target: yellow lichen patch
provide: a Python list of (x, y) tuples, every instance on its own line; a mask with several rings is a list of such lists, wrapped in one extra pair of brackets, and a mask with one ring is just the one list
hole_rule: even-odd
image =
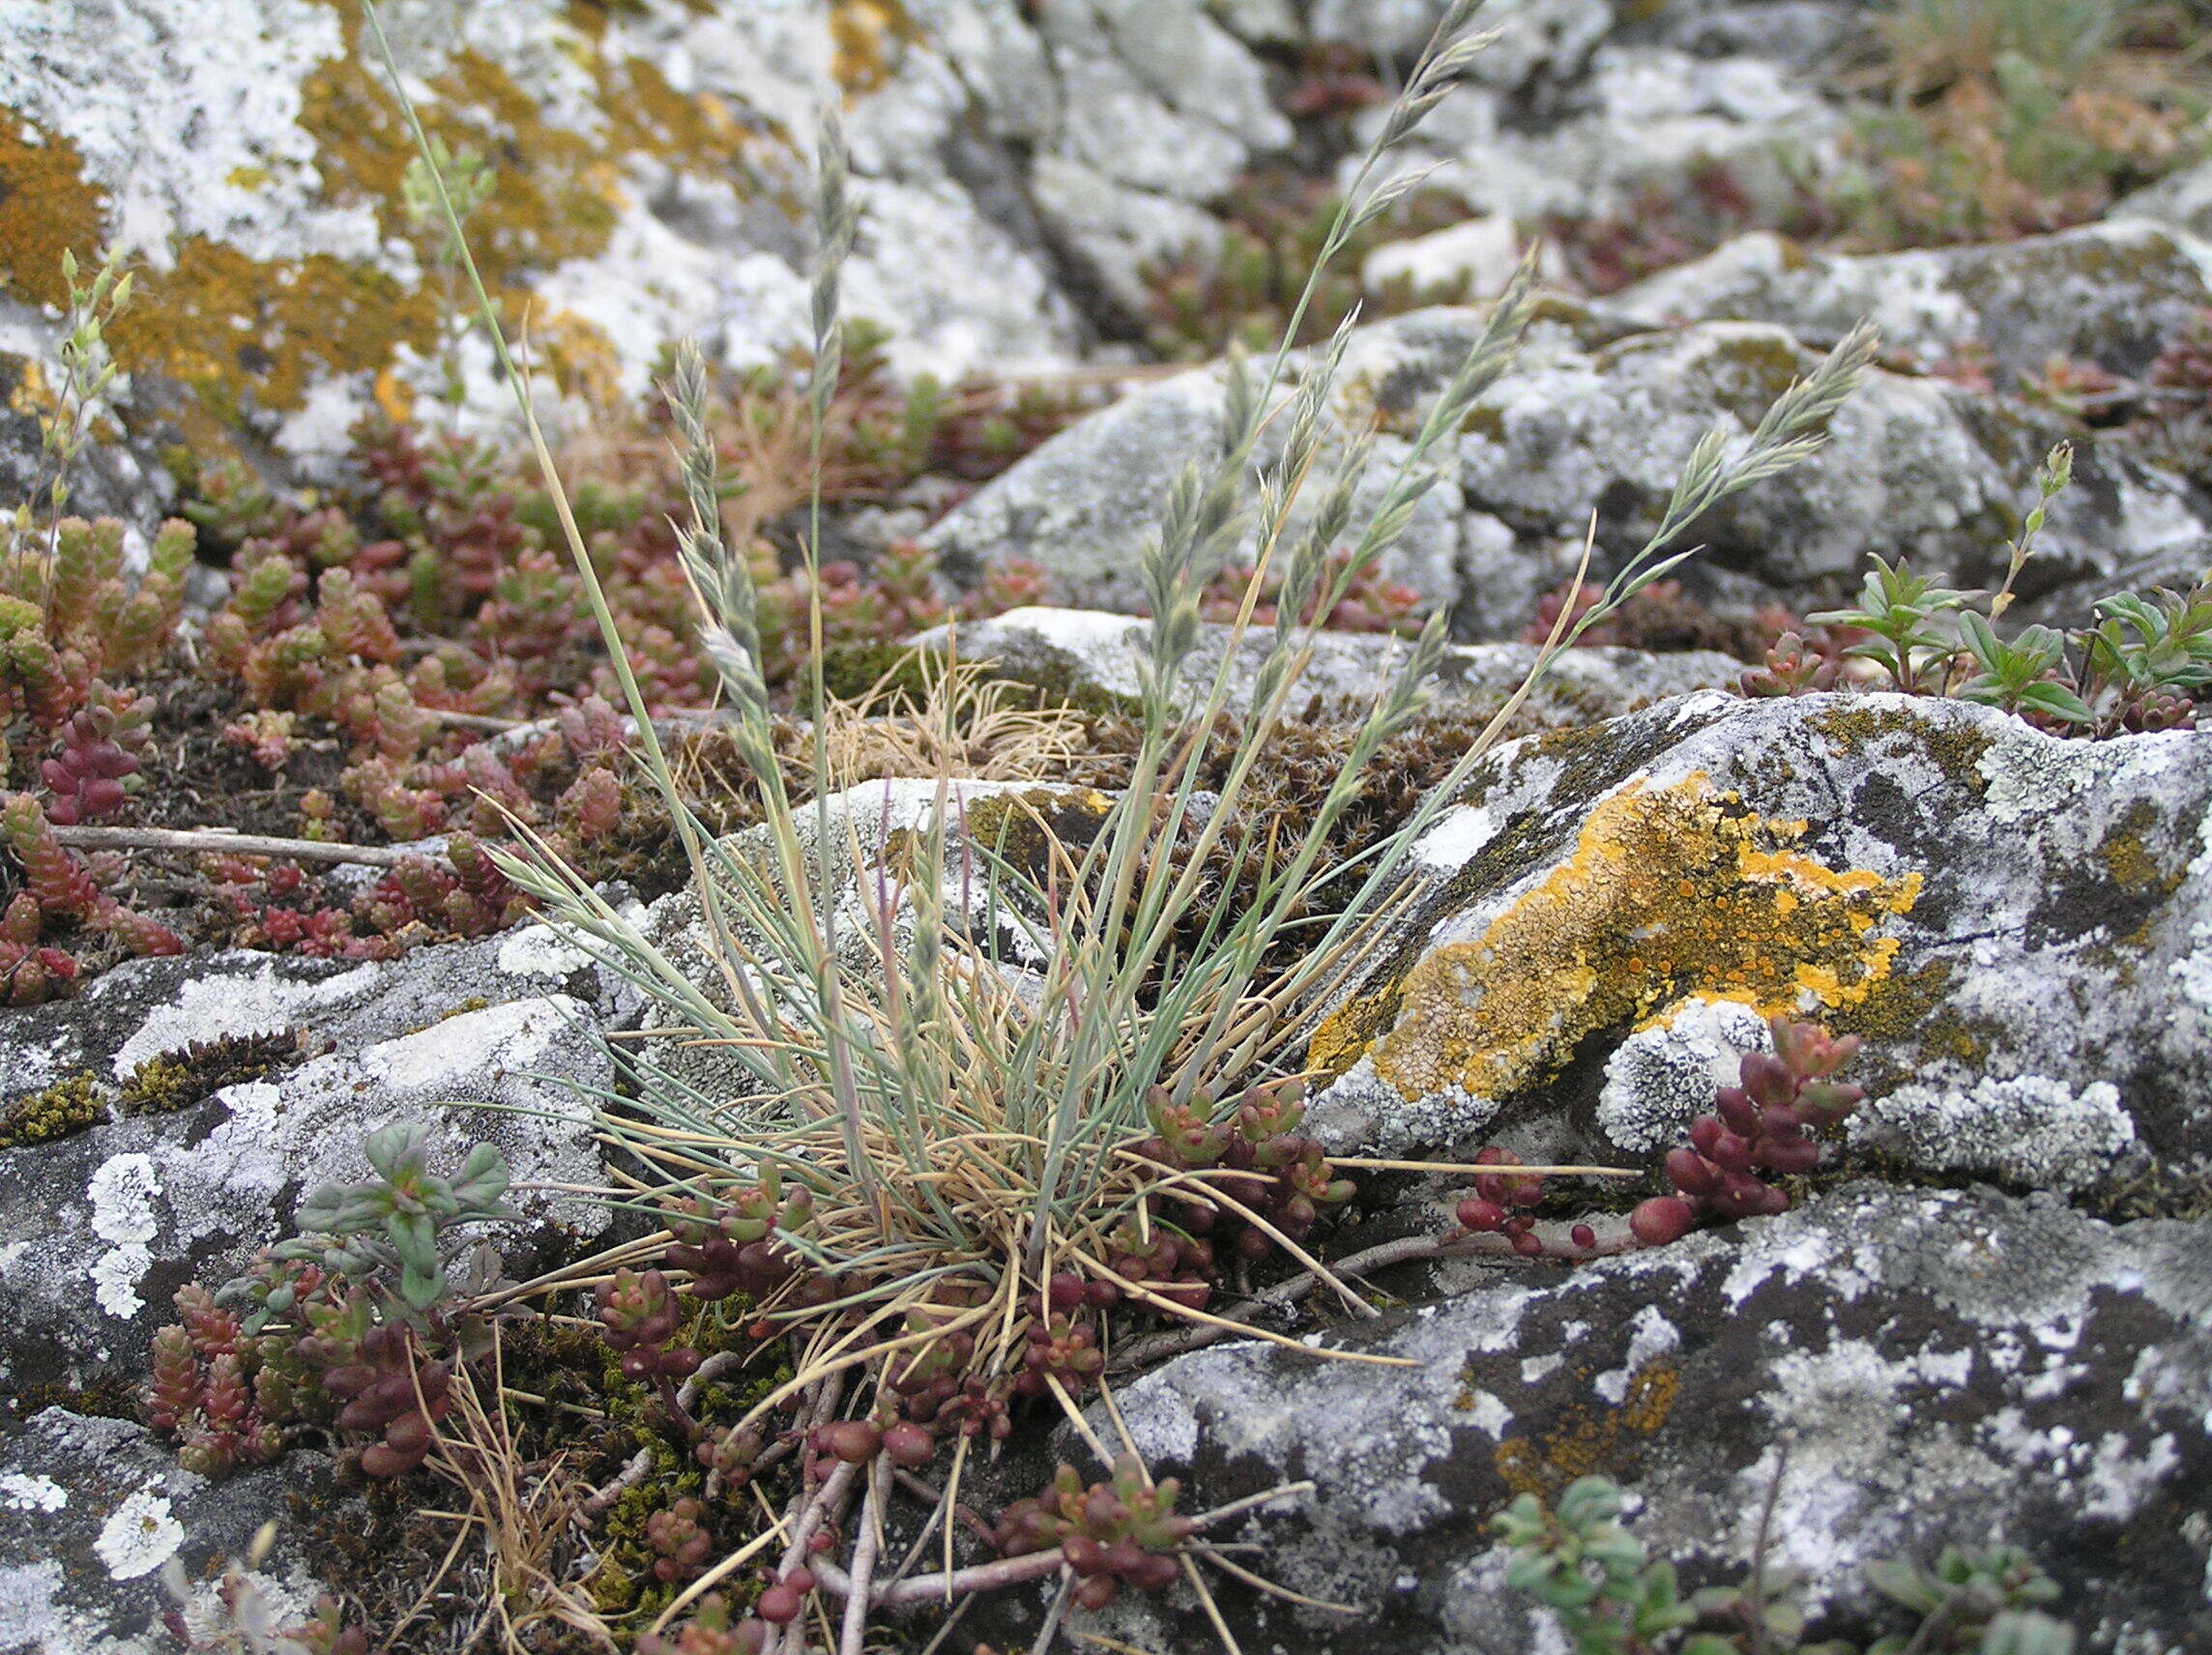
[(528, 341), (557, 384), (595, 409), (615, 409), (622, 400), (622, 366), (618, 352), (602, 329), (587, 318), (566, 309), (549, 315), (532, 315)]
[(80, 156), (67, 140), (43, 135), (32, 124), (0, 106), (0, 290), (39, 305), (65, 305), (69, 297), (60, 263), (64, 250), (73, 250), (86, 270), (97, 266), (102, 238), (102, 192), (83, 179)]
[(655, 65), (641, 59), (600, 60), (596, 66), (599, 103), (608, 118), (608, 149), (646, 154), (676, 160), (707, 176), (751, 177), (754, 150), (760, 134), (775, 135), (773, 126), (764, 123), (747, 124), (725, 100), (710, 92), (688, 94), (674, 88)]
[[(768, 191), (769, 152), (790, 149), (775, 126), (710, 93), (680, 93), (652, 62), (605, 53), (607, 3), (577, 8), (568, 50), (591, 73), (599, 121), (588, 131), (559, 122), (539, 97), (486, 55), (463, 49), (430, 79), (420, 109), (426, 129), (456, 153), (473, 152), (491, 165), (497, 188), (467, 223), (471, 247), (511, 331), (527, 322), (554, 370), (594, 402), (613, 394), (615, 352), (603, 333), (579, 317), (527, 308), (542, 273), (606, 251), (625, 208), (628, 163), (645, 155), (754, 196)], [(190, 237), (172, 248), (173, 270), (141, 262), (132, 305), (108, 336), (125, 369), (150, 369), (195, 393), (179, 414), (194, 443), (218, 443), (244, 410), (293, 410), (319, 382), (366, 370), (385, 408), (402, 412), (411, 398), (391, 370), (403, 345), (423, 356), (440, 349), (440, 313), (463, 299), (434, 276), (416, 288), (368, 263), (318, 255), (260, 261), (220, 241)], [(384, 243), (412, 242), (421, 268), (434, 272), (443, 230), (410, 220), (401, 187), (416, 145), (357, 13), (343, 8), (344, 46), (302, 76), (298, 124), (313, 140), (318, 205), (373, 212)], [(84, 179), (76, 151), (13, 117), (0, 120), (0, 292), (45, 305), (66, 301), (58, 265), (65, 247), (93, 262), (107, 234), (100, 190)], [(897, 0), (840, 0), (838, 46), (860, 80), (915, 31)], [(265, 176), (249, 166), (229, 181), (249, 188)]]
[(1339, 1070), (1358, 1041), (1383, 1080), (1410, 1098), (1456, 1088), (1480, 1096), (1503, 1096), (1568, 1057), (1582, 1038), (1599, 1030), (1641, 1022), (1688, 996), (1734, 1000), (1765, 1013), (1854, 1005), (1887, 975), (1898, 943), (1877, 932), (1884, 919), (1909, 911), (1921, 887), (1918, 874), (1892, 881), (1867, 870), (1830, 868), (1799, 848), (1806, 824), (1763, 820), (1700, 771), (1670, 787), (1626, 787), (1593, 810), (1570, 857), (1489, 923), (1479, 939), (1433, 946), (1393, 988), (1398, 1009), (1382, 1034), (1359, 1040), (1376, 1008), (1355, 1001), (1333, 1015), (1313, 1037), (1311, 1061)]
[[(390, 368), (397, 345), (434, 350), (445, 298), (433, 282), (414, 290), (367, 265), (324, 257), (259, 262), (227, 246), (196, 238), (180, 245), (173, 272), (142, 272), (134, 305), (111, 333), (119, 361), (158, 370), (193, 388), (204, 411), (226, 422), (247, 405), (279, 410), (297, 407), (312, 385), (331, 375)], [(647, 66), (631, 63), (595, 65), (611, 125), (606, 137), (590, 136), (546, 122), (537, 102), (499, 66), (479, 54), (462, 51), (434, 81), (422, 112), (427, 129), (451, 147), (482, 155), (497, 171), (497, 189), (468, 223), (472, 247), (512, 328), (522, 323), (534, 276), (564, 262), (604, 250), (624, 206), (620, 158), (643, 151), (681, 157), (712, 174), (730, 177), (746, 136), (729, 111), (710, 99), (685, 100)], [(318, 65), (303, 82), (300, 123), (316, 140), (321, 200), (331, 206), (369, 204), (387, 237), (415, 240), (427, 266), (438, 232), (407, 220), (400, 185), (416, 150), (398, 105), (365, 54), (358, 21), (352, 21), (347, 50)], [(554, 370), (596, 400), (613, 395), (614, 351), (600, 331), (579, 317), (530, 313), (533, 341), (547, 348)], [(405, 404), (401, 387), (387, 378), (376, 389), (387, 407)], [(98, 241), (96, 212), (83, 245)]]
[(132, 304), (107, 331), (118, 361), (155, 370), (193, 389), (206, 412), (229, 421), (247, 400), (267, 410), (296, 408), (313, 384), (326, 375), (381, 365), (398, 338), (428, 339), (436, 323), (435, 302), (369, 267), (325, 255), (281, 262), (257, 261), (229, 245), (195, 236), (179, 243), (171, 270), (142, 272)]
[(1526, 1436), (1505, 1438), (1494, 1452), (1493, 1465), (1510, 1490), (1548, 1498), (1579, 1477), (1601, 1473), (1616, 1466), (1624, 1447), (1622, 1431), (1647, 1437), (1664, 1426), (1679, 1397), (1682, 1381), (1679, 1370), (1672, 1363), (1654, 1360), (1633, 1373), (1619, 1408), (1603, 1408), (1576, 1403), (1561, 1410), (1553, 1429), (1538, 1441)]
[(831, 68), (837, 82), (849, 94), (866, 93), (882, 85), (895, 67), (899, 48), (919, 39), (919, 31), (899, 0), (836, 0), (830, 12), (830, 29), (834, 51)]

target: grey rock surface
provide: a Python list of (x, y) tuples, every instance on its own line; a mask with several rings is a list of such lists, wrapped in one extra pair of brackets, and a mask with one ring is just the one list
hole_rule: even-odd
[(2204, 160), (2122, 198), (2108, 215), (2109, 219), (2148, 219), (2168, 224), (2201, 238), (2212, 238), (2212, 160)]
[[(2212, 1532), (2204, 1487), (2212, 1469), (2212, 1240), (2201, 1226), (2152, 1220), (2113, 1229), (2049, 1200), (1851, 1184), (1787, 1215), (1697, 1234), (1673, 1246), (1578, 1267), (1505, 1277), (1470, 1264), (1456, 1295), (1324, 1340), (1330, 1348), (1411, 1358), (1412, 1367), (1357, 1366), (1249, 1342), (1185, 1355), (1118, 1390), (1121, 1413), (1155, 1473), (1186, 1479), (1181, 1505), (1197, 1511), (1297, 1479), (1314, 1483), (1236, 1536), (1264, 1542), (1265, 1571), (1284, 1586), (1353, 1610), (1325, 1613), (1217, 1581), (1214, 1588), (1243, 1647), (1442, 1655), (1562, 1647), (1548, 1615), (1503, 1584), (1505, 1554), (1485, 1524), (1518, 1492), (1554, 1496), (1578, 1475), (1604, 1474), (1629, 1491), (1628, 1526), (1695, 1586), (1743, 1581), (1771, 1496), (1770, 1566), (1801, 1570), (1815, 1635), (1862, 1639), (1910, 1628), (1868, 1587), (1861, 1570), (1884, 1558), (1930, 1564), (1945, 1545), (2023, 1544), (2062, 1586), (2056, 1606), (2089, 1650), (2194, 1650), (2212, 1634), (2203, 1583)], [(1206, 1622), (1180, 1587), (1159, 1611), (1124, 1598), (1101, 1629), (1144, 1647), (1200, 1647)]]
[[(623, 396), (644, 394), (656, 352), (684, 334), (739, 365), (777, 361), (806, 337), (808, 230), (794, 219), (824, 89), (846, 99), (860, 234), (843, 284), (849, 314), (887, 326), (900, 373), (1058, 365), (1142, 333), (1156, 268), (1219, 247), (1231, 186), (1257, 167), (1314, 161), (1313, 135), (1291, 118), (1305, 51), (1333, 45), (1399, 75), (1441, 14), (1434, 0), (910, 0), (879, 7), (660, 0), (579, 13), (556, 0), (511, 0), (498, 9), (422, 0), (393, 8), (391, 37), (417, 98), (470, 124), (526, 194), (549, 197), (510, 224), (516, 282)], [(141, 461), (157, 453), (174, 393), (203, 394), (274, 468), (328, 469), (382, 370), (387, 396), (436, 391), (440, 350), (399, 307), (434, 279), (429, 251), (396, 206), (361, 187), (358, 122), (332, 119), (333, 83), (374, 104), (382, 75), (367, 45), (315, 0), (118, 0), (99, 6), (28, 8), (0, 19), (0, 108), (61, 157), (44, 189), (56, 212), (95, 215), (100, 236), (152, 265), (140, 307), (171, 307), (162, 337), (197, 326), (193, 296), (166, 292), (159, 276), (179, 254), (234, 272), (266, 347), (234, 365), (202, 352), (187, 389), (164, 352), (128, 350), (122, 412)], [(1678, 193), (1700, 167), (1726, 161), (1751, 189), (1780, 196), (1786, 155), (1822, 154), (1838, 118), (1802, 70), (1848, 9), (1814, 1), (1680, 9), (1642, 22), (1603, 0), (1499, 0), (1488, 15), (1500, 34), (1406, 164), (1439, 163), (1435, 188), (1531, 228), (1547, 215), (1617, 212), (1646, 187)], [(0, 281), (0, 348), (52, 367), (60, 330), (53, 272), (39, 269)], [(488, 355), (462, 351), (466, 423), (481, 429), (509, 417)], [(346, 300), (298, 301), (303, 260), (344, 277)], [(59, 246), (84, 229), (65, 216), (37, 225)], [(579, 149), (601, 170), (571, 200)]]
[[(1137, 661), (1151, 624), (1144, 619), (1096, 611), (1031, 607), (918, 634), (915, 643), (939, 649), (955, 642), (960, 659), (993, 662), (997, 673), (1082, 702), (1102, 698), (1135, 699), (1142, 694)], [(1707, 650), (1656, 653), (1618, 647), (1564, 651), (1537, 685), (1524, 709), (1528, 720), (1550, 724), (1588, 722), (1674, 695), (1733, 684), (1744, 670), (1743, 662)], [(1406, 657), (1407, 643), (1386, 635), (1323, 632), (1312, 637), (1312, 657), (1297, 682), (1294, 701), (1300, 707), (1315, 695), (1354, 708), (1372, 702), (1383, 691)], [(1430, 689), (1434, 706), (1477, 709), (1499, 707), (1518, 689), (1535, 662), (1536, 647), (1519, 643), (1450, 646)], [(1182, 680), (1190, 706), (1202, 702), (1211, 690), (1232, 632), (1226, 624), (1205, 623)], [(1224, 705), (1237, 711), (1248, 711), (1258, 668), (1273, 634), (1247, 634), (1232, 667)]]
[(1934, 365), (1979, 346), (2005, 377), (2039, 374), (2055, 356), (2139, 377), (2168, 341), (2212, 302), (2212, 247), (2186, 231), (2134, 217), (2056, 234), (1988, 245), (1859, 256), (1809, 252), (1770, 233), (1742, 236), (1702, 260), (1668, 271), (1610, 298), (1608, 305), (1652, 327), (1720, 318), (1774, 322), (1811, 339), (1838, 337), (1862, 317), (1880, 326), (1885, 347)]
[(1993, 1179), (2022, 1188), (2114, 1194), (2156, 1163), (2184, 1181), (2212, 1167), (2212, 735), (2178, 733), (2091, 743), (2044, 736), (2005, 714), (1961, 703), (1867, 694), (1754, 703), (1709, 694), (1674, 701), (1586, 732), (1526, 738), (1490, 758), (1412, 853), (1423, 886), (1393, 946), (1382, 947), (1314, 1036), (1311, 1061), (1335, 1078), (1315, 1104), (1314, 1124), (1333, 1141), (1401, 1148), (1512, 1133), (1542, 1153), (1657, 1156), (1674, 1144), (1771, 1012), (1810, 1015), (1867, 1038), (1855, 1071), (1870, 1099), (1848, 1122), (1848, 1163), (1919, 1177)]
[[(327, 1460), (307, 1450), (220, 1483), (180, 1468), (173, 1450), (134, 1424), (50, 1408), (0, 1447), (0, 1648), (12, 1655), (149, 1655), (179, 1647), (161, 1617), (175, 1610), (190, 1633), (213, 1645), (220, 1625), (209, 1571), (246, 1558), (263, 1523), (278, 1522), (278, 1544), (250, 1579), (278, 1629), (306, 1621), (320, 1593), (290, 1520), (298, 1494), (319, 1492), (327, 1483)], [(163, 1585), (161, 1570), (174, 1558), (194, 1584), (190, 1606), (178, 1605)]]
[[(1594, 509), (1599, 566), (1630, 554), (1654, 526), (1683, 460), (1710, 427), (1747, 433), (1773, 399), (1819, 360), (1791, 334), (1770, 323), (1716, 321), (1662, 331), (1565, 304), (1532, 329), (1517, 364), (1478, 401), (1385, 571), (1453, 612), (1461, 636), (1494, 638), (1517, 633), (1540, 593), (1564, 579)], [(1811, 608), (1844, 595), (1871, 552), (1969, 584), (1994, 583), (2046, 451), (2071, 429), (2052, 414), (1996, 402), (1937, 379), (1873, 370), (1834, 421), (1830, 445), (1807, 464), (1728, 501), (1699, 526), (1706, 550), (1683, 573)], [(1055, 601), (1129, 609), (1138, 597), (1141, 549), (1161, 521), (1170, 486), (1193, 454), (1211, 451), (1221, 396), (1217, 374), (1201, 372), (1140, 391), (1053, 439), (944, 519), (924, 539), (955, 580), (1016, 557), (1042, 564)], [(2117, 572), (2159, 558), (2201, 558), (2212, 511), (2186, 479), (2156, 470), (2119, 445), (2079, 444), (2074, 487), (2053, 506), (2028, 593), (2081, 620)], [(1370, 501), (1405, 450), (1402, 433), (1479, 335), (1481, 311), (1441, 307), (1371, 325), (1355, 335), (1333, 398), (1335, 432), (1382, 426)]]
[[(0, 1032), (19, 1093), (88, 1072), (106, 1090), (149, 1060), (224, 1037), (304, 1031), (306, 1061), (165, 1113), (132, 1114), (117, 1103), (109, 1120), (70, 1136), (0, 1152), (0, 1275), (12, 1311), (0, 1332), (0, 1372), (16, 1394), (138, 1379), (153, 1331), (174, 1318), (169, 1296), (189, 1281), (218, 1285), (242, 1269), (257, 1248), (282, 1238), (297, 1201), (318, 1184), (366, 1176), (360, 1144), (372, 1129), (401, 1118), (433, 1124), (433, 1165), (454, 1165), (477, 1141), (499, 1145), (516, 1179), (593, 1184), (601, 1174), (586, 1103), (569, 1086), (601, 1087), (612, 1077), (590, 1025), (627, 1003), (600, 988), (588, 962), (535, 926), (480, 944), (423, 948), (392, 963), (307, 962), (244, 954), (134, 962), (107, 974), (76, 1001), (8, 1013)], [(553, 1192), (517, 1192), (529, 1229), (509, 1234), (517, 1265), (546, 1243), (571, 1244), (605, 1228), (606, 1209)]]

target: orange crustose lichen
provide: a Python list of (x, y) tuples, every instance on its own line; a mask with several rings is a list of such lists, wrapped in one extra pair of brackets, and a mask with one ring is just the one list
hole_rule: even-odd
[[(1584, 1037), (1603, 1029), (1644, 1022), (1690, 995), (1738, 1001), (1765, 1014), (1857, 1004), (1886, 976), (1899, 942), (1878, 932), (1883, 920), (1909, 911), (1921, 886), (1918, 873), (1892, 880), (1868, 870), (1830, 868), (1801, 848), (1806, 823), (1763, 820), (1700, 771), (1666, 787), (1631, 782), (1593, 809), (1570, 857), (1489, 920), (1478, 937), (1433, 944), (1400, 980), (1339, 1009), (1315, 1032), (1310, 1061), (1339, 1072), (1365, 1054), (1381, 1078), (1409, 1099), (1459, 1089), (1477, 1097), (1506, 1095), (1565, 1060)], [(1374, 1003), (1387, 996), (1396, 1006), (1378, 1034)]]

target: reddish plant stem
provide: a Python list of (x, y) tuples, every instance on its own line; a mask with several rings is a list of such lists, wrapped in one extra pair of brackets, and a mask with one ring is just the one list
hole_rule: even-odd
[[(945, 1598), (1018, 1584), (1057, 1573), (1065, 1561), (1060, 1547), (945, 1573), (911, 1578), (883, 1587), (872, 1594), (874, 1609), (899, 1609)], [(1312, 1492), (1314, 1484), (1302, 1480), (1239, 1498), (1192, 1518), (1192, 1532), (1200, 1532), (1258, 1507), (1294, 1495)], [(818, 1561), (810, 1566), (819, 1589), (835, 1598), (849, 1599), (854, 1590), (854, 1579), (833, 1564)]]
[[(944, 1502), (944, 1494), (925, 1479), (913, 1472), (902, 1468), (895, 1471), (896, 1480), (911, 1493), (934, 1506)], [(995, 1547), (997, 1543), (994, 1530), (968, 1505), (961, 1503), (953, 1506), (951, 1515), (986, 1545)]]

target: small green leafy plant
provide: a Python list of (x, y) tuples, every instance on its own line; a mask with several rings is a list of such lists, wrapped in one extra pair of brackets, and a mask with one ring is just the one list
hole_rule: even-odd
[[(1603, 1477), (1585, 1477), (1571, 1484), (1549, 1510), (1533, 1494), (1521, 1494), (1494, 1522), (1494, 1530), (1511, 1551), (1506, 1582), (1553, 1611), (1577, 1655), (1859, 1655), (1856, 1646), (1840, 1640), (1807, 1644), (1798, 1575), (1767, 1567), (1762, 1553), (1745, 1583), (1682, 1593), (1673, 1564), (1649, 1558), (1646, 1547), (1620, 1524), (1621, 1491)], [(2058, 1597), (2058, 1588), (2023, 1553), (2009, 1548), (1971, 1552), (1949, 1547), (1932, 1571), (1902, 1561), (1869, 1564), (1866, 1579), (1883, 1595), (1920, 1617), (1915, 1631), (1877, 1639), (1864, 1655), (1949, 1651), (1978, 1655), (2072, 1655), (2073, 1631), (2041, 1610)]]
[(298, 1235), (262, 1254), (250, 1271), (213, 1295), (194, 1286), (177, 1294), (183, 1321), (159, 1333), (146, 1407), (149, 1423), (179, 1437), (187, 1464), (212, 1476), (279, 1453), (287, 1424), (328, 1417), (339, 1430), (372, 1437), (357, 1458), (370, 1476), (394, 1477), (418, 1466), (434, 1445), (435, 1426), (451, 1406), (451, 1364), (479, 1353), (484, 1335), (444, 1263), (450, 1233), (467, 1226), (512, 1220), (517, 1215), (501, 1201), (510, 1177), (496, 1147), (477, 1145), (451, 1179), (429, 1171), (428, 1128), (420, 1122), (397, 1122), (370, 1134), (363, 1147), (373, 1176), (354, 1183), (320, 1186), (300, 1204)]
[(40, 536), (32, 502), (43, 501), (48, 522), (44, 537), (49, 553), (72, 492), (72, 472), (84, 452), (102, 401), (115, 383), (120, 368), (106, 348), (105, 332), (130, 303), (133, 278), (119, 249), (110, 252), (89, 277), (82, 276), (74, 251), (64, 248), (60, 266), (69, 300), (56, 350), (62, 370), (61, 383), (54, 388), (49, 409), (41, 415), (41, 473), (28, 497), (17, 506), (5, 524), (9, 558), (20, 557)]
[[(495, 1146), (480, 1143), (470, 1150), (452, 1180), (429, 1172), (429, 1127), (404, 1120), (371, 1133), (362, 1147), (374, 1176), (355, 1183), (321, 1186), (301, 1203), (296, 1219), (303, 1235), (276, 1248), (277, 1259), (317, 1263), (333, 1279), (366, 1292), (380, 1315), (421, 1326), (451, 1290), (440, 1247), (445, 1233), (462, 1226), (513, 1220), (520, 1216), (501, 1201), (511, 1179), (504, 1157)], [(259, 1296), (247, 1329), (257, 1332), (262, 1321), (290, 1307), (275, 1292)]]
[(2005, 637), (1995, 626), (2013, 600), (2015, 584), (2033, 553), (2051, 503), (2071, 481), (2071, 447), (2055, 447), (2037, 475), (2038, 499), (2008, 549), (2005, 579), (1982, 608), (1976, 593), (1938, 585), (1908, 567), (1874, 555), (1855, 606), (1812, 614), (1808, 623), (1855, 641), (1817, 653), (1794, 631), (1781, 637), (1762, 669), (1744, 675), (1747, 694), (1797, 694), (1831, 687), (1838, 680), (1833, 654), (1867, 663), (1879, 686), (1917, 695), (1947, 695), (2013, 711), (2047, 729), (2101, 736), (2194, 726), (2197, 694), (2212, 682), (2212, 580), (2189, 594), (2118, 595), (2099, 601), (2095, 624), (2070, 632), (2037, 624)]

